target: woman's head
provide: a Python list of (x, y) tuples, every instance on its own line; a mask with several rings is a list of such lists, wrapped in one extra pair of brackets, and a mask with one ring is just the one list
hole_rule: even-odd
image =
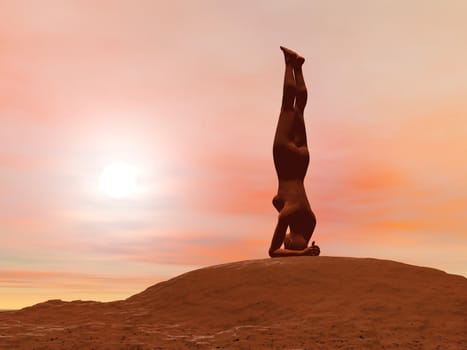
[(285, 249), (294, 250), (302, 250), (306, 248), (307, 247), (307, 243), (303, 237), (304, 236), (293, 234), (290, 232), (288, 233), (287, 233), (284, 239), (284, 245)]

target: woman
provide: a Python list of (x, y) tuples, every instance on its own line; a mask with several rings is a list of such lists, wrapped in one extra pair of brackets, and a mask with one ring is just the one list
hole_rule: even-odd
[[(285, 72), (282, 105), (273, 145), (273, 158), (279, 182), (278, 193), (273, 199), (273, 204), (279, 213), (278, 220), (269, 251), (270, 257), (297, 256), (309, 255), (314, 256), (321, 254), (318, 246), (314, 245), (307, 247), (316, 224), (316, 219), (310, 207), (305, 191), (303, 182), (309, 163), (309, 155), (303, 114), (307, 99), (307, 91), (303, 77), (302, 68), (305, 59), (293, 51), (281, 46), (285, 59)], [(286, 234), (288, 226), (291, 230)], [(284, 248), (281, 247), (284, 242)]]

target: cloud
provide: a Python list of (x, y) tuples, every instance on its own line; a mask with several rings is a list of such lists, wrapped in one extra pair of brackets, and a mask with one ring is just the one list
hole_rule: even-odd
[(131, 248), (125, 247), (121, 253), (125, 258), (134, 261), (139, 261), (155, 263), (160, 263), (194, 265), (208, 265), (232, 261), (250, 259), (260, 256), (266, 257), (269, 242), (264, 239), (263, 232), (253, 232), (248, 232), (248, 237), (241, 236), (237, 237), (223, 237), (221, 232), (216, 235), (199, 232), (188, 233), (184, 232), (170, 234), (164, 237), (150, 237), (133, 244)]
[(106, 276), (102, 276), (102, 273), (94, 274), (88, 274), (72, 272), (61, 272), (45, 270), (6, 270), (0, 270), (0, 283), (3, 287), (0, 291), (0, 309), (13, 309), (22, 307), (51, 299), (74, 300), (78, 299), (82, 300), (97, 299), (103, 301), (117, 300), (126, 298), (159, 281), (166, 280), (166, 275), (157, 276), (137, 275), (127, 276), (119, 275), (118, 277)]

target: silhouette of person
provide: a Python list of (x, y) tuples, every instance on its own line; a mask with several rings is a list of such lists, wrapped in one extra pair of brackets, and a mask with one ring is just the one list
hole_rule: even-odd
[[(307, 247), (316, 224), (316, 218), (312, 211), (305, 192), (304, 179), (309, 163), (309, 154), (303, 113), (307, 100), (307, 90), (303, 77), (302, 66), (305, 59), (295, 52), (291, 50), (281, 46), (285, 60), (285, 71), (282, 104), (273, 145), (273, 159), (278, 178), (278, 193), (273, 199), (272, 203), (279, 213), (277, 223), (269, 250), (269, 255), (273, 257), (294, 256), (301, 256), (305, 255), (316, 256), (320, 254), (320, 248), (312, 242), (311, 246)], [(288, 227), (290, 231), (286, 233)], [(284, 244), (284, 248), (280, 247)]]

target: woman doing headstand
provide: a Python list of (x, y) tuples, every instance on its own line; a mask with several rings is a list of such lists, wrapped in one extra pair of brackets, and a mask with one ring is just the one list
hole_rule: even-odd
[[(316, 219), (307, 198), (304, 187), (304, 179), (309, 163), (309, 155), (303, 114), (307, 99), (307, 91), (303, 77), (302, 66), (305, 59), (293, 51), (281, 46), (285, 59), (285, 72), (282, 104), (273, 145), (273, 153), (274, 163), (278, 178), (278, 193), (273, 199), (273, 204), (279, 213), (277, 223), (269, 250), (269, 256), (274, 257), (312, 255), (320, 255), (320, 248), (312, 243), (311, 247), (307, 247), (316, 224)], [(290, 231), (286, 233), (288, 226)], [(281, 247), (284, 242), (284, 248)]]

